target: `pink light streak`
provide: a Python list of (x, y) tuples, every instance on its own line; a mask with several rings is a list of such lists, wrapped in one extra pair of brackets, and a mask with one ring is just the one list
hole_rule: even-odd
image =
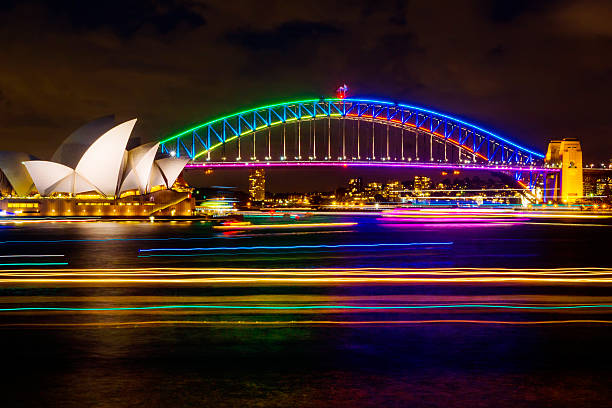
[(196, 162), (187, 164), (186, 168), (196, 169), (199, 168), (241, 168), (264, 167), (372, 167), (377, 168), (386, 167), (428, 169), (433, 169), (437, 170), (446, 169), (477, 170), (492, 171), (525, 172), (548, 173), (561, 171), (557, 168), (546, 168), (527, 166), (484, 165), (471, 164), (459, 165), (461, 164), (433, 163), (396, 162), (360, 161), (261, 161), (254, 162)]

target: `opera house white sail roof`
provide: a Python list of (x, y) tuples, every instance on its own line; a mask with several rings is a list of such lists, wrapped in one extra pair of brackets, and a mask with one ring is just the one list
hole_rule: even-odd
[(26, 169), (22, 164), (22, 162), (35, 159), (34, 157), (27, 153), (22, 152), (2, 151), (0, 153), (0, 171), (8, 183), (8, 193), (11, 193), (11, 190), (20, 196), (26, 196), (33, 190), (34, 186), (32, 179)]
[(171, 188), (189, 159), (182, 158), (164, 158), (155, 160), (159, 144), (154, 142), (136, 147), (128, 151), (126, 147), (137, 119), (130, 120), (114, 126), (114, 117), (108, 116), (93, 121), (74, 132), (58, 149), (53, 156), (52, 161), (28, 160), (22, 161), (39, 194), (46, 196), (56, 193), (65, 193), (73, 195), (84, 193), (99, 194), (106, 197), (116, 197), (127, 191), (136, 191), (141, 194), (149, 193), (157, 187)]
[(51, 161), (65, 165), (72, 168), (76, 167), (78, 162), (85, 152), (98, 138), (116, 125), (114, 115), (109, 115), (91, 121), (85, 124), (76, 130), (64, 140), (51, 157)]

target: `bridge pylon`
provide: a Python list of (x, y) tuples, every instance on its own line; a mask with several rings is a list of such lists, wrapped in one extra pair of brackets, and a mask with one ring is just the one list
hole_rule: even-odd
[(558, 177), (553, 181), (555, 182), (553, 199), (565, 203), (571, 203), (575, 202), (583, 197), (583, 177), (582, 154), (580, 142), (576, 139), (572, 138), (565, 138), (561, 140), (554, 140), (549, 143), (545, 161), (547, 165), (561, 168), (560, 181)]

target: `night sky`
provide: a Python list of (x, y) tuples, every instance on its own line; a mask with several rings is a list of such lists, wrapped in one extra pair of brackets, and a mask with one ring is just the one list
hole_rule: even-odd
[(461, 116), (528, 146), (544, 151), (550, 138), (577, 137), (582, 141), (586, 161), (606, 161), (612, 157), (612, 116), (609, 111), (612, 92), (612, 4), (608, 1), (366, 1), (145, 1), (2, 1), (0, 7), (0, 150), (24, 150), (46, 159), (70, 132), (88, 120), (114, 112), (120, 119), (139, 118), (136, 132), (144, 141), (158, 139), (194, 124), (244, 108), (304, 97), (331, 96), (338, 85), (347, 82), (352, 96), (372, 96), (429, 107)]

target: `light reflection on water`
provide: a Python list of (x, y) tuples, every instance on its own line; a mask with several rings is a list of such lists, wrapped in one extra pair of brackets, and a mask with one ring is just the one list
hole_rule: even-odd
[[(84, 308), (144, 307), (154, 305), (235, 305), (246, 309), (176, 310), (52, 311), (0, 312), (0, 340), (11, 376), (2, 397), (8, 406), (40, 406), (40, 401), (59, 406), (232, 406), (257, 404), (279, 406), (488, 406), (493, 400), (496, 406), (606, 406), (611, 397), (612, 377), (609, 373), (612, 326), (597, 321), (612, 321), (608, 309), (569, 310), (447, 309), (410, 310), (288, 309), (305, 305), (354, 305), (371, 306), (476, 304), (537, 306), (612, 304), (612, 286), (604, 280), (608, 271), (584, 268), (610, 266), (606, 249), (610, 228), (600, 220), (578, 225), (561, 220), (533, 223), (418, 224), (385, 222), (368, 217), (314, 217), (307, 222), (359, 222), (356, 227), (330, 230), (219, 232), (200, 222), (154, 223), (99, 222), (2, 226), (0, 254), (61, 254), (68, 261), (70, 270), (127, 268), (121, 276), (146, 272), (151, 268), (186, 268), (204, 279), (197, 282), (43, 282), (26, 281), (34, 272), (23, 273), (24, 282), (0, 282), (0, 308), (29, 306)], [(335, 279), (325, 282), (230, 281), (210, 283), (205, 272), (239, 267), (258, 273), (272, 268), (306, 272), (324, 269)], [(252, 251), (221, 250), (195, 256), (139, 258), (139, 249), (211, 247), (347, 245), (413, 242), (453, 242), (446, 246), (264, 249)], [(520, 268), (536, 269), (532, 276), (563, 272), (573, 279), (587, 276), (595, 282), (436, 282), (433, 271), (462, 272), (474, 267), (468, 276), (485, 277)], [(408, 282), (374, 281), (363, 281), (374, 270), (409, 274), (401, 268), (431, 268), (428, 282)], [(342, 271), (361, 278), (361, 282), (338, 281)], [(288, 306), (282, 310), (247, 309), (262, 305)], [(239, 276), (235, 270), (228, 277)]]

